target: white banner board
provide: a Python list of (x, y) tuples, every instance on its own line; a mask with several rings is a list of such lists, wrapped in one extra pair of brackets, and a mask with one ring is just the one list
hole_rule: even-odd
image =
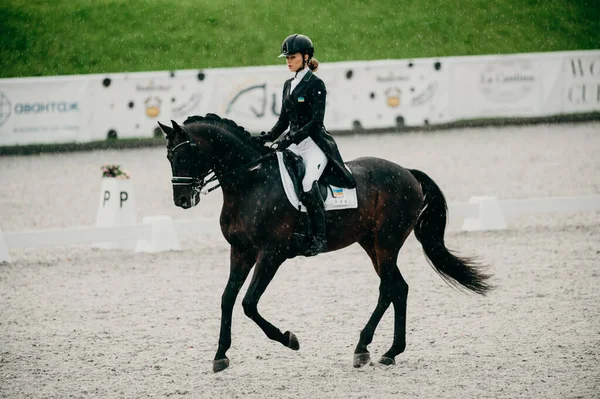
[[(326, 128), (331, 131), (362, 129), (393, 129), (400, 126), (424, 126), (472, 119), (534, 117), (600, 111), (600, 50), (566, 52), (376, 61), (359, 61), (321, 64), (318, 74), (327, 86)], [(280, 114), (283, 82), (293, 76), (283, 62), (277, 66), (193, 70), (35, 78), (0, 79), (0, 145), (43, 143), (85, 142), (105, 139), (112, 134), (120, 138), (153, 137), (159, 120), (167, 124), (171, 118), (181, 123), (189, 115), (202, 115), (211, 112), (232, 120), (252, 132), (268, 131), (274, 124)]]
[(14, 145), (34, 143), (60, 143), (86, 141), (81, 139), (93, 120), (93, 103), (91, 98), (90, 83), (89, 79), (24, 79), (4, 80), (0, 82), (0, 145)]
[(174, 71), (170, 72), (136, 73), (130, 74), (114, 74), (103, 76), (97, 76), (93, 81), (94, 98), (97, 104), (92, 136), (94, 140), (103, 140), (111, 133), (120, 138), (151, 137), (158, 126), (156, 121), (160, 120), (166, 123), (171, 119), (180, 121), (190, 115), (201, 112), (211, 90), (210, 85), (203, 72), (195, 71)]

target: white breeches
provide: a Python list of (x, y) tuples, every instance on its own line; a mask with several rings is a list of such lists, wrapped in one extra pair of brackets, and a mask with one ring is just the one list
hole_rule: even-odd
[(328, 162), (326, 155), (324, 153), (310, 137), (309, 137), (298, 144), (292, 144), (287, 148), (291, 151), (302, 158), (306, 171), (302, 183), (304, 192), (310, 191), (314, 182), (320, 178)]

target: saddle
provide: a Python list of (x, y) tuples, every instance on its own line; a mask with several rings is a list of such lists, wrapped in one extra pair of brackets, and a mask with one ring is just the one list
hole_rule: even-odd
[[(301, 157), (288, 150), (277, 151), (280, 173), (284, 190), (289, 202), (298, 210), (297, 215), (298, 222), (296, 230), (293, 235), (294, 237), (288, 251), (288, 257), (291, 258), (298, 255), (308, 256), (311, 233), (306, 207), (299, 200), (303, 191), (302, 181), (306, 172), (304, 164)], [(326, 198), (324, 206), (326, 211), (333, 211), (358, 207), (356, 189), (341, 188), (328, 184), (325, 172), (318, 183), (323, 198)]]
[[(300, 198), (303, 191), (302, 181), (306, 172), (305, 166), (301, 157), (286, 149), (283, 152), (283, 162), (290, 176), (296, 195)], [(328, 186), (319, 179), (318, 183), (319, 189), (323, 198), (327, 198), (327, 194)]]
[[(302, 212), (306, 212), (306, 209), (299, 199), (303, 190), (302, 183), (305, 173), (305, 168), (301, 157), (288, 150), (277, 151), (277, 156), (281, 180), (284, 190), (289, 202), (297, 209)], [(358, 207), (356, 188), (351, 189), (338, 187), (328, 182), (327, 167), (318, 182), (321, 194), (325, 200), (324, 207), (326, 211), (330, 211), (354, 208)]]

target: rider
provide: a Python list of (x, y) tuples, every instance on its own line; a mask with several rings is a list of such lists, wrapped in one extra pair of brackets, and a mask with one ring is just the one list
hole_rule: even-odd
[(311, 71), (317, 71), (319, 63), (314, 57), (314, 47), (312, 42), (306, 35), (294, 34), (287, 37), (282, 43), (280, 57), (286, 57), (288, 69), (296, 74), (284, 83), (280, 116), (273, 128), (268, 133), (262, 132), (259, 138), (262, 142), (275, 141), (289, 126), (289, 132), (278, 141), (278, 149), (286, 148), (302, 158), (306, 171), (302, 182), (303, 192), (300, 199), (307, 209), (313, 232), (309, 254), (315, 255), (326, 250), (326, 244), (324, 199), (319, 191), (318, 182), (326, 167), (330, 170), (338, 186), (352, 188), (356, 186), (355, 180), (346, 168), (333, 138), (325, 129), (323, 124), (326, 102), (326, 88), (324, 82)]

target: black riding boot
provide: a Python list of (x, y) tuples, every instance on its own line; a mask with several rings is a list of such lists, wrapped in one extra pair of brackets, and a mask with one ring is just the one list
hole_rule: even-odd
[(311, 242), (307, 255), (312, 256), (325, 252), (327, 244), (326, 241), (326, 218), (324, 206), (324, 200), (320, 192), (317, 182), (314, 182), (311, 191), (303, 193), (302, 201), (306, 207), (310, 222), (312, 235)]

